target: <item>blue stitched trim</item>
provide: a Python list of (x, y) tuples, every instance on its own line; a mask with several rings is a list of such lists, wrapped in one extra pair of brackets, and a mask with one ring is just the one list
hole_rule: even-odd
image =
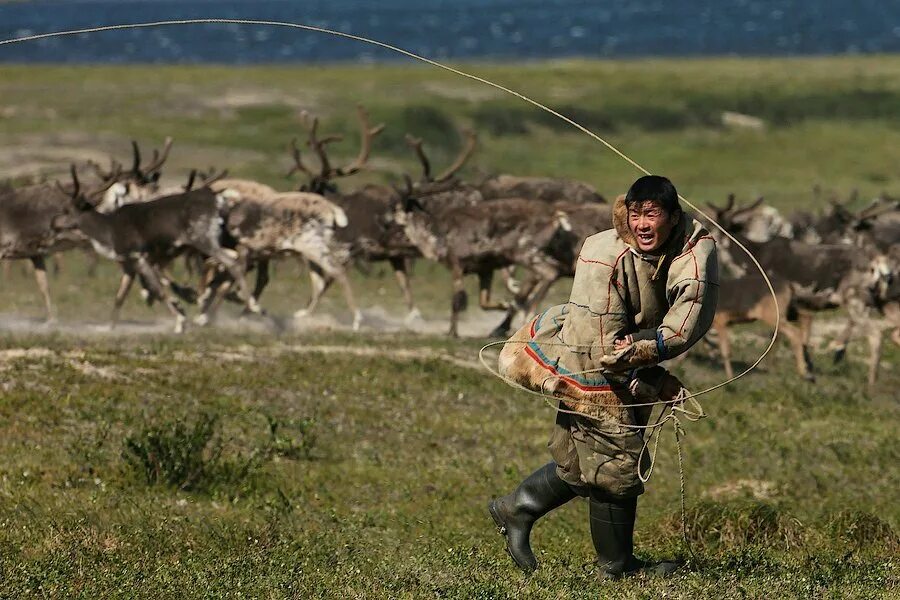
[(559, 360), (551, 361), (541, 349), (538, 343), (533, 341), (528, 343), (528, 346), (535, 352), (545, 365), (553, 367), (559, 375), (564, 376), (579, 382), (584, 385), (594, 386), (614, 385), (609, 380), (601, 376), (590, 379), (581, 375), (576, 375), (563, 367), (559, 366)]
[(666, 349), (664, 344), (663, 335), (661, 330), (657, 330), (656, 341), (657, 350), (658, 354), (658, 359), (661, 363), (661, 361), (665, 360), (666, 353)]

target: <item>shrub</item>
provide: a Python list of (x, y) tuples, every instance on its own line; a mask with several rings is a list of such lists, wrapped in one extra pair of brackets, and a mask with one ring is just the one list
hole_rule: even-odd
[(215, 435), (218, 417), (204, 413), (190, 426), (180, 420), (150, 425), (138, 434), (127, 436), (124, 442), (123, 457), (128, 465), (144, 477), (148, 485), (163, 484), (185, 490), (196, 489), (215, 468), (221, 459), (222, 441)]

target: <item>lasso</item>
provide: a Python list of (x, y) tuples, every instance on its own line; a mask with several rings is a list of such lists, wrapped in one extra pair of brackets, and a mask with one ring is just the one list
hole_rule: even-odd
[[(288, 22), (245, 19), (187, 19), (101, 26), (31, 35), (0, 41), (0, 46), (49, 38), (118, 30), (194, 24), (228, 24), (274, 26), (305, 30), (353, 40), (383, 48), (494, 88), (516, 97), (564, 121), (606, 147), (639, 171), (648, 176), (650, 172), (605, 140), (580, 124), (537, 101), (507, 87), (384, 42), (327, 28)], [(740, 373), (729, 379), (698, 392), (688, 393), (685, 389), (672, 401), (658, 401), (633, 404), (628, 406), (647, 406), (666, 405), (653, 425), (622, 425), (630, 429), (650, 431), (643, 443), (640, 459), (648, 450), (651, 439), (656, 438), (650, 456), (650, 466), (646, 474), (638, 472), (641, 480), (646, 481), (651, 475), (659, 439), (658, 432), (666, 422), (673, 421), (681, 479), (681, 500), (683, 533), (687, 544), (684, 496), (684, 476), (680, 441), (683, 434), (683, 428), (678, 415), (683, 415), (688, 421), (696, 421), (706, 416), (696, 398), (732, 383), (754, 370), (772, 349), (777, 337), (780, 319), (777, 296), (769, 278), (758, 261), (749, 250), (712, 218), (679, 194), (679, 199), (708, 220), (747, 255), (762, 275), (775, 303), (776, 321), (770, 342), (755, 362)], [(487, 348), (512, 342), (501, 341), (487, 344), (479, 350), (479, 359), (484, 367), (491, 373), (513, 387), (541, 397), (559, 411), (581, 415), (590, 418), (590, 415), (567, 409), (558, 404), (559, 398), (545, 393), (529, 389), (502, 375), (486, 361), (484, 353)], [(684, 408), (685, 400), (692, 400), (694, 411)], [(542, 382), (542, 391), (547, 381), (555, 377), (551, 375)], [(597, 372), (596, 368), (574, 374)], [(605, 406), (595, 402), (594, 406)]]

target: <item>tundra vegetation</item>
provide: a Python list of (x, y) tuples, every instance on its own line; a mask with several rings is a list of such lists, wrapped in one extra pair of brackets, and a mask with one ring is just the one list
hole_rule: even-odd
[[(543, 463), (553, 409), (492, 379), (476, 362), (480, 340), (445, 338), (451, 274), (439, 264), (418, 259), (413, 270), (415, 302), (432, 334), (380, 331), (376, 312), (361, 332), (351, 332), (345, 304), (338, 293), (322, 296), (317, 323), (277, 337), (253, 324), (233, 324), (240, 306), (222, 306), (233, 320), (173, 337), (164, 314), (129, 297), (114, 333), (102, 331), (121, 272), (113, 262), (100, 261), (92, 278), (84, 255), (69, 252), (59, 273), (48, 272), (59, 324), (41, 326), (44, 309), (31, 275), (14, 264), (0, 288), (0, 575), (0, 597), (183, 597), (186, 590), (205, 597), (389, 598), (704, 597), (890, 598), (900, 593), (900, 532), (897, 345), (885, 343), (878, 383), (868, 387), (865, 343), (852, 339), (844, 363), (825, 360), (824, 343), (843, 329), (842, 316), (812, 332), (817, 384), (799, 378), (790, 347), (781, 343), (756, 373), (702, 399), (710, 418), (688, 426), (684, 444), (689, 552), (682, 541), (677, 456), (670, 429), (664, 431), (656, 470), (641, 503), (636, 545), (645, 558), (686, 557), (690, 567), (669, 581), (600, 582), (586, 567), (592, 558), (585, 503), (577, 500), (537, 525), (532, 540), (542, 567), (528, 579), (515, 570), (486, 511), (486, 501)], [(168, 134), (178, 138), (165, 170), (179, 184), (189, 168), (211, 164), (283, 192), (298, 185), (288, 180), (290, 137), (303, 135), (302, 109), (321, 117), (323, 129), (357, 139), (356, 102), (364, 101), (374, 123), (383, 123), (366, 170), (337, 184), (349, 193), (366, 183), (398, 183), (395, 173), (422, 171), (404, 135), (419, 135), (435, 165), (450, 165), (464, 143), (458, 132), (468, 126), (480, 136), (478, 148), (461, 173), (468, 182), (493, 173), (563, 177), (588, 182), (610, 200), (636, 177), (629, 167), (594, 142), (510, 97), (430, 70), (404, 67), (0, 67), (0, 175), (21, 186), (37, 171), (65, 179), (71, 160), (115, 155), (127, 162), (131, 138), (159, 148)], [(761, 196), (784, 213), (823, 210), (813, 185), (844, 199), (858, 189), (857, 210), (878, 193), (900, 193), (900, 57), (826, 59), (554, 62), (523, 65), (471, 65), (471, 70), (522, 91), (595, 129), (650, 169), (668, 175), (696, 204)], [(402, 322), (408, 309), (389, 265), (375, 263), (364, 272), (347, 269), (355, 293), (364, 307), (384, 307), (384, 319)], [(309, 289), (298, 264), (279, 261), (263, 300), (270, 315), (290, 315)], [(693, 390), (722, 380), (721, 362), (701, 350), (673, 368)], [(733, 334), (730, 359), (741, 370), (766, 346), (768, 327), (753, 324)], [(761, 118), (765, 129), (723, 126), (724, 110)], [(335, 164), (352, 163), (359, 146), (334, 143)], [(541, 305), (564, 300), (570, 279), (553, 285)], [(472, 306), (468, 315), (489, 330), (499, 313), (483, 316)]]

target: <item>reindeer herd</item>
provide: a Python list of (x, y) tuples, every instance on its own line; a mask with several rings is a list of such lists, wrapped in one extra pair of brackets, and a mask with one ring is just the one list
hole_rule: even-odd
[[(304, 113), (305, 149), (317, 159), (312, 166), (295, 138), (290, 146), (291, 176), (303, 176), (295, 191), (279, 191), (256, 181), (227, 177), (227, 172), (191, 172), (183, 186), (162, 188), (160, 175), (172, 148), (171, 138), (146, 164), (135, 141), (131, 169), (113, 160), (107, 170), (94, 163), (71, 168), (71, 181), (15, 186), (0, 184), (0, 259), (30, 259), (49, 319), (55, 316), (46, 273), (47, 256), (80, 247), (117, 262), (123, 273), (113, 304), (112, 324), (135, 281), (147, 303), (162, 302), (175, 318), (175, 332), (183, 332), (188, 320), (183, 304), (197, 304), (196, 326), (208, 325), (224, 299), (240, 302), (246, 312), (268, 318), (259, 300), (270, 278), (271, 260), (292, 254), (308, 264), (312, 291), (307, 305), (296, 310), (296, 319), (311, 314), (332, 282), (341, 286), (356, 330), (364, 321), (346, 271), (353, 263), (387, 261), (395, 273), (411, 320), (419, 316), (409, 280), (409, 261), (420, 258), (441, 263), (453, 274), (449, 334), (457, 336), (460, 313), (466, 308), (465, 275), (477, 275), (480, 307), (505, 313), (490, 336), (506, 335), (515, 321), (534, 312), (556, 280), (572, 276), (581, 244), (591, 234), (611, 227), (611, 207), (591, 185), (569, 180), (499, 175), (466, 182), (457, 175), (477, 146), (476, 135), (465, 131), (465, 144), (451, 165), (435, 175), (421, 140), (407, 134), (407, 144), (422, 166), (420, 175), (401, 174), (402, 185), (366, 185), (347, 192), (336, 183), (365, 169), (382, 124), (372, 127), (365, 109), (358, 108), (360, 142), (357, 156), (346, 165), (334, 166), (327, 149), (342, 137), (320, 134), (318, 120)], [(884, 330), (891, 330), (893, 342), (900, 343), (900, 203), (884, 196), (857, 214), (833, 200), (823, 215), (799, 213), (788, 219), (760, 200), (741, 208), (731, 196), (723, 207), (710, 205), (715, 219), (755, 255), (771, 278), (778, 298), (777, 308), (755, 267), (716, 227), (710, 227), (718, 243), (722, 273), (720, 301), (714, 327), (725, 370), (732, 375), (730, 325), (757, 319), (772, 324), (779, 315), (781, 330), (793, 349), (798, 373), (811, 380), (814, 376), (809, 350), (811, 320), (820, 311), (845, 307), (847, 323), (835, 343), (835, 358), (842, 358), (853, 331), (863, 331), (870, 343), (869, 383), (876, 381)], [(197, 287), (181, 284), (171, 276), (171, 262), (184, 256)], [(501, 301), (491, 297), (495, 273), (502, 277), (509, 296)], [(255, 272), (255, 284), (248, 285), (248, 274)]]

